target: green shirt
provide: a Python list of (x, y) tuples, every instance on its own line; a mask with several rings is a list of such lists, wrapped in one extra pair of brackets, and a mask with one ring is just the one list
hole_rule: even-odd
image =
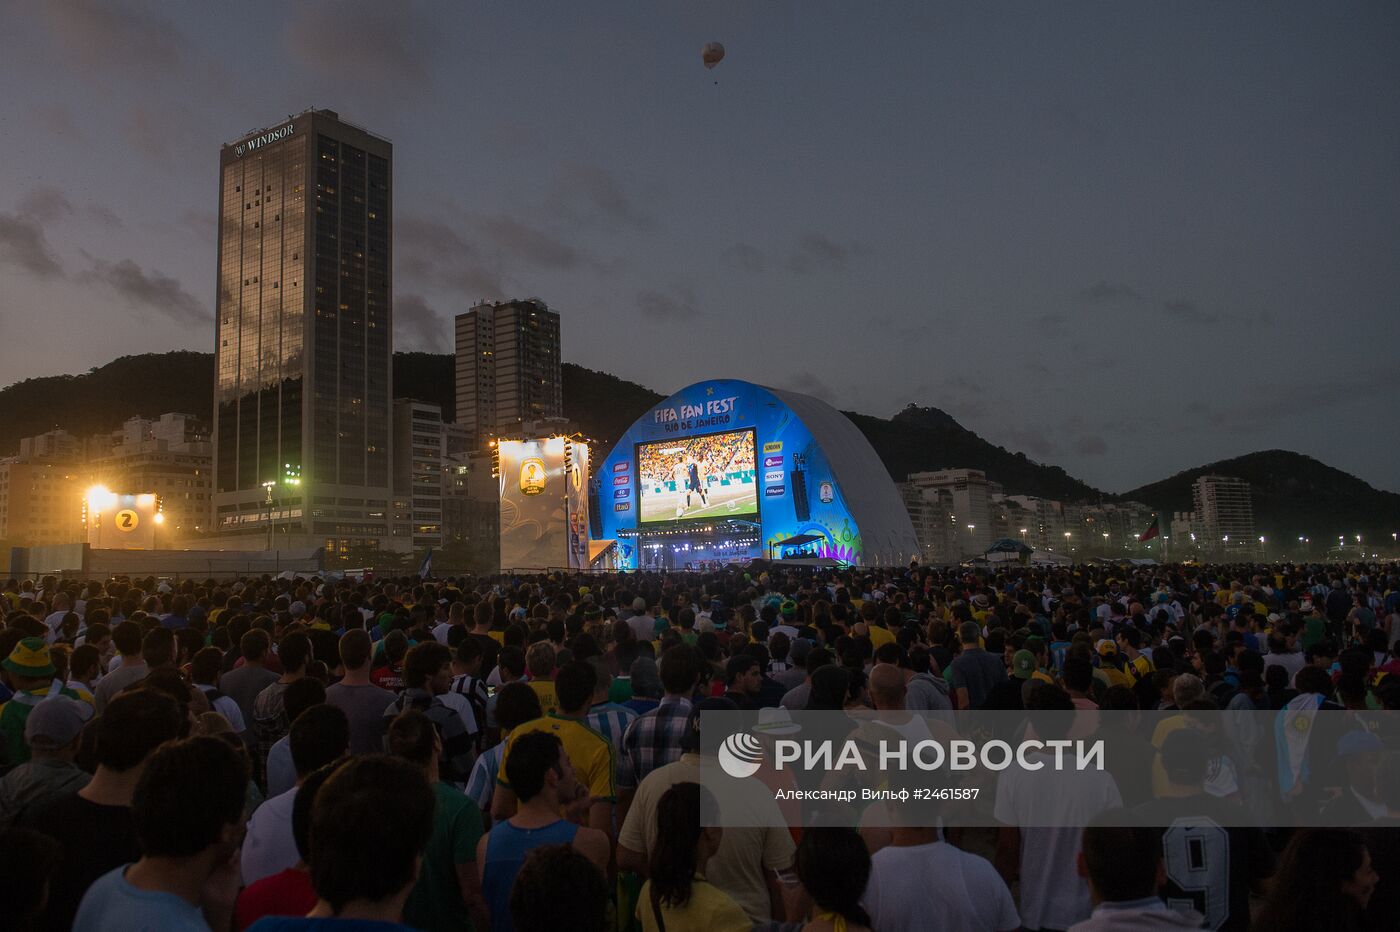
[[(7, 702), (0, 705), (0, 761), (12, 768), (31, 760), (31, 751), (24, 738), (27, 719), (34, 706), (49, 694), (50, 685), (33, 690), (20, 690)], [(64, 686), (60, 694), (74, 700), (83, 701), (77, 692)]]
[(436, 800), (433, 831), (424, 854), (420, 875), (405, 905), (404, 920), (407, 926), (427, 931), (472, 929), (469, 912), (463, 901), (456, 866), (474, 862), (477, 844), (483, 833), (480, 808), (467, 796), (446, 783), (439, 782), (434, 785)]
[(1302, 648), (1306, 650), (1312, 647), (1324, 639), (1326, 635), (1326, 620), (1321, 617), (1309, 615), (1304, 620), (1304, 629), (1301, 641)]
[(608, 699), (612, 702), (623, 704), (630, 700), (633, 696), (630, 676), (619, 676), (613, 680), (610, 689)]

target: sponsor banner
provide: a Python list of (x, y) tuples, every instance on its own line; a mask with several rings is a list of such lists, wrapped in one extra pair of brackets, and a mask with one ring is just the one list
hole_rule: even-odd
[(776, 497), (784, 495), (786, 491), (785, 485), (770, 485), (765, 488), (765, 497)]
[(589, 530), (590, 526), (589, 501), (587, 490), (588, 474), (591, 468), (591, 452), (589, 444), (582, 442), (571, 443), (566, 460), (569, 465), (570, 482), (566, 492), (567, 521), (569, 532), (569, 565), (571, 569), (587, 569), (590, 564)]
[(619, 499), (628, 498), (630, 495), (630, 488), (620, 488), (614, 490), (614, 498)]
[(620, 486), (627, 485), (629, 481), (629, 476), (616, 476), (613, 481), (615, 486)]
[(777, 456), (766, 456), (764, 459), (764, 467), (767, 468), (783, 467), (783, 456), (779, 455)]
[[(1365, 807), (1328, 805), (1340, 793), (1348, 792), (1346, 768), (1324, 767), (1319, 762), (1370, 755), (1385, 762), (1400, 752), (1400, 731), (1391, 726), (1395, 713), (1318, 710), (1315, 696), (1305, 696), (1276, 711), (983, 711), (914, 713), (865, 710), (813, 712), (766, 709), (749, 712), (707, 711), (700, 714), (701, 750), (700, 781), (715, 803), (702, 811), (702, 824), (732, 827), (862, 826), (873, 825), (1081, 828), (1099, 816), (1121, 825), (1159, 828), (1195, 819), (1222, 833), (1225, 827), (1365, 826), (1373, 824)], [(1241, 737), (1268, 735), (1273, 750), (1244, 767), (1235, 761)], [(1050, 674), (1032, 669), (1027, 686), (1036, 690)], [(1201, 844), (1200, 838), (1182, 837), (1182, 845)], [(1123, 808), (1123, 799), (1151, 801)]]
[(776, 442), (768, 442), (763, 444), (763, 454), (780, 453), (783, 451), (783, 444), (780, 440)]
[(613, 468), (613, 472), (618, 473), (627, 471), (629, 467), (629, 463), (625, 460), (614, 464)]
[(499, 441), (497, 448), (499, 463), (500, 566), (510, 569), (567, 565), (569, 561), (570, 535), (567, 508), (562, 507), (568, 495), (570, 483), (562, 439), (521, 441)]
[(770, 470), (765, 472), (764, 479), (765, 483), (769, 484), (782, 483), (784, 480), (784, 473), (782, 469)]
[(630, 510), (630, 503), (625, 503), (621, 503), (615, 504), (615, 512), (625, 512)]

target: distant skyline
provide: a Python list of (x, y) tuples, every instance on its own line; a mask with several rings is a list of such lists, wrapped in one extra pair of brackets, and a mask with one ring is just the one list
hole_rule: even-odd
[[(395, 147), (395, 349), (452, 352), (451, 318), (483, 298), (539, 296), (561, 315), (564, 359), (669, 393), (700, 378), (735, 377), (818, 395), (841, 408), (889, 417), (909, 402), (941, 408), (984, 437), (1115, 493), (1212, 461), (1275, 447), (1304, 452), (1387, 490), (1400, 491), (1400, 440), (1392, 428), (1400, 302), (1400, 5), (1389, 3), (968, 4), (702, 3), (637, 11), (620, 5), (242, 4), (235, 6), (0, 0), (0, 146), (0, 382), (85, 370), (123, 354), (189, 348), (212, 353), (218, 146), (314, 105), (392, 139)], [(723, 41), (727, 58), (706, 72), (699, 48)]]

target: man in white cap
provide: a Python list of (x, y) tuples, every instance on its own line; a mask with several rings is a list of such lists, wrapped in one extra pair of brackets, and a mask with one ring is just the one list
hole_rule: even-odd
[(646, 599), (639, 596), (632, 603), (633, 614), (625, 620), (638, 641), (652, 641), (655, 637), (655, 618), (649, 611)]
[(85, 786), (90, 777), (74, 763), (82, 730), (94, 712), (89, 703), (58, 694), (35, 704), (25, 723), (24, 739), (31, 752), (30, 760), (10, 770), (0, 782), (0, 829), (14, 824), (23, 812), (50, 799), (75, 792)]

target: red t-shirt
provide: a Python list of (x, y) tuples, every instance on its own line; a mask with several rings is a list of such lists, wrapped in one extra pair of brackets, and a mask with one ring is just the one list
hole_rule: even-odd
[(405, 687), (401, 664), (397, 669), (389, 665), (374, 668), (370, 675), (371, 683), (380, 688), (395, 692), (402, 692)]
[(242, 890), (236, 902), (235, 909), (236, 927), (243, 931), (263, 916), (303, 916), (314, 908), (318, 900), (308, 871), (291, 868), (262, 879)]

